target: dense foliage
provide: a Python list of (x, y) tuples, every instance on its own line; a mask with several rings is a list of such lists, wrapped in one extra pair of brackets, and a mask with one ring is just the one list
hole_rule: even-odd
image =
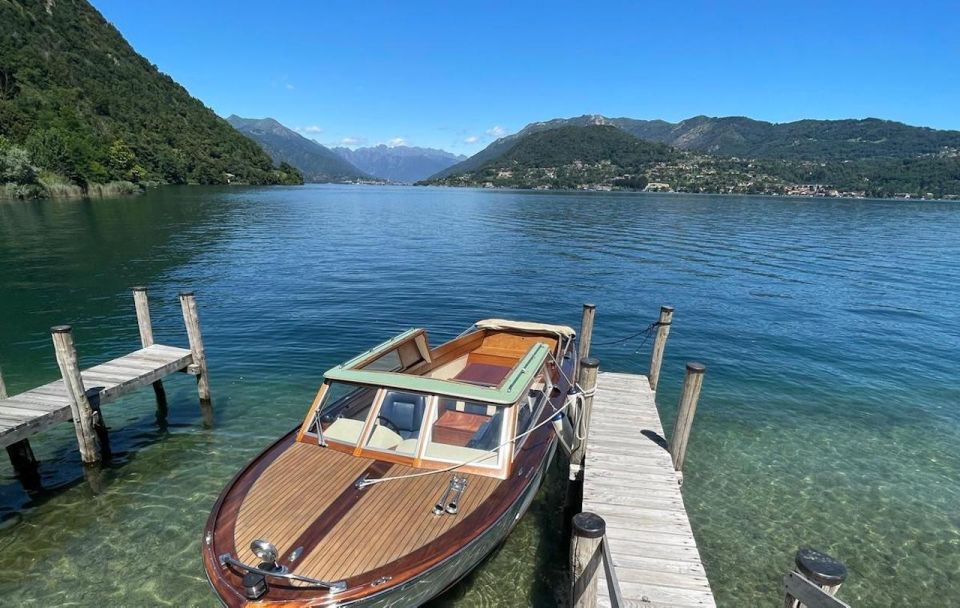
[(859, 120), (803, 120), (787, 123), (771, 123), (743, 117), (715, 117), (698, 116), (674, 124), (661, 121), (647, 121), (627, 119), (611, 119), (610, 123), (639, 138), (663, 142), (681, 149), (699, 151), (721, 156), (760, 159), (839, 161), (901, 159), (940, 153), (945, 150), (960, 149), (960, 131), (947, 131), (907, 125), (902, 123), (871, 118)]
[(7, 161), (13, 156), (32, 167), (35, 179), (61, 177), (80, 186), (111, 181), (219, 184), (233, 182), (262, 184), (299, 182), (302, 178), (288, 167), (275, 168), (267, 155), (254, 143), (239, 134), (189, 93), (134, 51), (114, 27), (84, 0), (0, 0), (0, 136), (4, 136)]

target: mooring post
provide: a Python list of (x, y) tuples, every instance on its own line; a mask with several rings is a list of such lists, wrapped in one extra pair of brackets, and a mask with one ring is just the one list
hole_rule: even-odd
[(688, 441), (696, 410), (705, 372), (705, 366), (694, 361), (686, 364), (685, 378), (679, 402), (676, 422), (669, 448), (676, 472), (682, 471)]
[[(796, 552), (794, 570), (809, 580), (830, 596), (835, 596), (848, 575), (847, 569), (843, 563), (824, 553), (810, 548), (802, 548)], [(787, 593), (785, 600), (785, 608), (797, 608), (802, 606), (801, 602)]]
[(597, 380), (599, 360), (590, 356), (580, 360), (579, 373), (577, 382), (583, 392), (583, 400), (579, 413), (579, 420), (573, 422), (575, 437), (583, 437), (575, 446), (570, 457), (570, 481), (582, 478), (583, 464), (587, 447), (587, 440), (589, 432), (593, 401)]
[(651, 359), (648, 379), (652, 390), (656, 390), (658, 382), (666, 344), (670, 330), (674, 309), (669, 306), (661, 306), (657, 326), (657, 330), (651, 354)]
[(598, 515), (586, 512), (576, 514), (573, 518), (570, 554), (572, 579), (571, 604), (572, 608), (595, 608), (597, 604), (597, 584), (603, 568), (601, 544), (605, 533), (605, 521)]
[(205, 351), (200, 327), (198, 309), (193, 291), (183, 291), (179, 295), (185, 324), (196, 373), (199, 398), (202, 406), (209, 406), (211, 402)]
[[(133, 295), (142, 347), (146, 348), (154, 344), (154, 339), (148, 299), (147, 292), (147, 288), (143, 286), (132, 287)], [(167, 401), (164, 387), (161, 380), (157, 380), (152, 384), (158, 406), (161, 411), (165, 412), (167, 407)]]
[(589, 357), (596, 310), (596, 305), (591, 303), (585, 303), (583, 306), (582, 316), (579, 339), (578, 361), (583, 359)]
[[(35, 457), (28, 439), (23, 439), (5, 447), (13, 468), (27, 490), (39, 489), (38, 463)], [(0, 401), (9, 397), (3, 376), (2, 369), (0, 369)]]
[(64, 382), (67, 395), (70, 401), (72, 415), (82, 460), (86, 464), (98, 463), (101, 459), (101, 446), (98, 440), (98, 433), (103, 434), (102, 421), (88, 399), (82, 378), (72, 334), (72, 329), (70, 325), (52, 326), (51, 332), (58, 364)]

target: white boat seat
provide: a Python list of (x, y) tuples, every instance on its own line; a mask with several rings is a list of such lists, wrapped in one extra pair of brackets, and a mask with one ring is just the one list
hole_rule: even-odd
[(498, 457), (497, 453), (492, 451), (435, 443), (430, 442), (427, 446), (425, 453), (425, 457), (449, 462), (460, 463), (471, 461), (481, 457), (486, 454), (489, 458), (483, 458), (472, 464), (481, 465), (496, 465)]

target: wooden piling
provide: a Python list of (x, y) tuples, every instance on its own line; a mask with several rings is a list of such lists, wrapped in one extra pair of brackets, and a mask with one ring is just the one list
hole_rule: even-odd
[[(147, 292), (147, 288), (142, 286), (132, 287), (132, 289), (142, 348), (146, 348), (154, 344), (154, 339)], [(159, 410), (165, 415), (167, 407), (167, 400), (165, 390), (161, 380), (158, 380), (152, 384)]]
[(598, 515), (586, 512), (576, 514), (573, 518), (570, 554), (571, 564), (571, 607), (576, 608), (597, 608), (597, 588), (603, 566), (602, 561), (602, 543), (605, 532), (605, 521)]
[(87, 464), (99, 462), (101, 458), (101, 447), (98, 441), (98, 417), (87, 397), (73, 339), (71, 325), (52, 326), (51, 332), (57, 360), (70, 402), (74, 424), (82, 461)]
[[(39, 489), (39, 473), (38, 468), (39, 464), (35, 457), (29, 439), (23, 439), (5, 447), (11, 463), (15, 472), (28, 490)], [(9, 397), (3, 376), (2, 369), (0, 369), (0, 401)]]
[(579, 338), (578, 361), (590, 356), (590, 352), (596, 307), (593, 303), (585, 303), (583, 307)]
[[(807, 580), (815, 585), (828, 596), (835, 596), (849, 573), (843, 563), (824, 553), (810, 548), (802, 548), (795, 554), (795, 572), (799, 573)], [(797, 608), (807, 605), (791, 593), (788, 586), (784, 603), (785, 608)]]
[(577, 382), (583, 393), (583, 400), (580, 406), (578, 420), (574, 422), (574, 437), (576, 443), (570, 457), (570, 480), (582, 478), (582, 469), (587, 445), (594, 394), (596, 388), (599, 360), (590, 356), (580, 360), (578, 378)]
[(705, 372), (705, 366), (699, 363), (691, 362), (686, 365), (686, 372), (682, 391), (678, 407), (676, 422), (671, 440), (669, 445), (671, 457), (676, 471), (682, 471), (688, 441), (696, 410)]
[(190, 347), (193, 358), (193, 370), (196, 374), (198, 391), (201, 405), (209, 406), (211, 402), (207, 366), (203, 341), (200, 327), (198, 309), (193, 291), (183, 291), (179, 295)]
[(674, 309), (669, 306), (661, 306), (658, 321), (657, 330), (651, 354), (651, 359), (649, 373), (648, 377), (651, 389), (656, 390), (658, 382), (666, 344), (670, 330)]

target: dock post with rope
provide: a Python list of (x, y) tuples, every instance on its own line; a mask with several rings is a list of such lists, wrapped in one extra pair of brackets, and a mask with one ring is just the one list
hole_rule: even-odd
[[(605, 372), (581, 363), (581, 371), (590, 370), (596, 382), (578, 375), (580, 388), (584, 393), (590, 385), (590, 397), (582, 396), (583, 405), (572, 424), (576, 431), (571, 459), (571, 480), (574, 467), (582, 462), (578, 477), (582, 486), (582, 500), (572, 508), (578, 513), (573, 524), (571, 606), (599, 608), (642, 605), (716, 606), (683, 502), (680, 485), (680, 477), (662, 427), (654, 398), (674, 309), (663, 306), (659, 318), (635, 334), (609, 342), (592, 341), (591, 347), (621, 344), (642, 337), (641, 346), (655, 333), (650, 371), (657, 379), (638, 374)], [(681, 400), (684, 430), (674, 438), (680, 443), (682, 466), (702, 377), (702, 369), (690, 383)], [(596, 309), (591, 307), (590, 330)]]

